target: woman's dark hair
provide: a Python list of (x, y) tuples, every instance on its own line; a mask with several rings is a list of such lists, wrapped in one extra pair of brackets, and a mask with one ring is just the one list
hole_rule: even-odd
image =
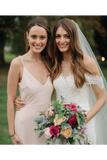
[(38, 26), (42, 27), (46, 30), (48, 37), (47, 44), (45, 48), (41, 53), (41, 56), (45, 64), (49, 70), (50, 71), (52, 63), (52, 37), (50, 27), (48, 23), (44, 18), (40, 17), (35, 17), (37, 18), (33, 18), (32, 21), (31, 19), (27, 25), (27, 26), (25, 30), (24, 37), (25, 39), (26, 51), (29, 51), (30, 47), (29, 47), (27, 38), (26, 33), (27, 31), (29, 35), (29, 33), (30, 29), (34, 26)]

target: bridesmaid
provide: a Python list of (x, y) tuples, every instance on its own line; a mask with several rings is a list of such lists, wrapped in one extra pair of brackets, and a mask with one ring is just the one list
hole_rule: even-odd
[[(45, 139), (38, 139), (38, 138), (34, 131), (35, 126), (35, 122), (33, 120), (37, 115), (38, 117), (38, 110), (46, 109), (49, 104), (50, 104), (53, 87), (49, 76), (50, 74), (52, 64), (51, 57), (51, 33), (50, 28), (48, 23), (45, 19), (38, 17), (33, 19), (28, 23), (28, 24), (25, 31), (25, 37), (26, 49), (27, 53), (22, 56), (16, 58), (12, 60), (9, 71), (8, 75), (7, 90), (8, 97), (7, 100), (7, 113), (8, 119), (9, 133), (13, 144), (43, 144), (45, 143)], [(14, 108), (14, 102), (16, 97), (17, 89), (19, 87), (20, 94), (23, 101), (26, 101), (26, 107), (25, 107), (20, 111), (16, 111), (16, 115), (14, 112), (15, 112)]]

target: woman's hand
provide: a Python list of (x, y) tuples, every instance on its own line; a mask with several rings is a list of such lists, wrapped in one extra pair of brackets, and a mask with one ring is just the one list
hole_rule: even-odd
[(15, 145), (22, 145), (23, 144), (19, 138), (15, 133), (14, 136), (11, 137), (12, 143)]
[(17, 112), (18, 111), (22, 110), (20, 109), (24, 107), (26, 103), (21, 101), (21, 97), (19, 95), (15, 100), (14, 104), (15, 104)]

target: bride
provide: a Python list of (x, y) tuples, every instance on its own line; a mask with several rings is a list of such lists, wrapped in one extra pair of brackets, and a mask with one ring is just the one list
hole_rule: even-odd
[[(58, 100), (61, 100), (60, 96), (63, 96), (65, 100), (65, 103), (69, 103), (73, 102), (81, 106), (83, 110), (87, 110), (87, 119), (85, 123), (87, 129), (86, 130), (86, 134), (91, 144), (104, 143), (102, 144), (107, 143), (106, 139), (103, 140), (104, 137), (99, 137), (97, 132), (103, 132), (103, 130), (101, 131), (96, 130), (96, 123), (94, 120), (95, 115), (100, 111), (105, 104), (106, 102), (106, 96), (103, 82), (97, 65), (94, 59), (87, 55), (85, 54), (87, 53), (84, 47), (88, 47), (86, 44), (86, 40), (84, 41), (82, 34), (79, 29), (75, 22), (70, 20), (70, 19), (65, 18), (60, 20), (55, 24), (55, 26), (53, 32), (54, 38), (53, 36), (54, 46), (54, 64), (52, 73), (53, 83), (54, 87), (56, 91), (56, 96)], [(92, 105), (94, 106), (90, 106), (89, 101), (89, 96), (91, 86), (96, 97), (96, 102)], [(105, 117), (100, 118), (102, 122), (102, 119)], [(99, 124), (97, 125), (102, 125), (103, 124)], [(84, 44), (85, 41), (85, 46)], [(107, 119), (106, 122), (107, 124)]]
[[(65, 100), (65, 103), (71, 103), (71, 102), (75, 103), (79, 105), (85, 110), (87, 110), (87, 119), (85, 123), (87, 129), (85, 131), (89, 141), (90, 141), (90, 144), (107, 144), (106, 134), (107, 130), (107, 118), (106, 116), (107, 110), (106, 106), (104, 106), (106, 102), (106, 95), (104, 87), (106, 84), (105, 80), (101, 71), (100, 72), (100, 68), (97, 63), (93, 53), (90, 48), (89, 45), (86, 40), (76, 23), (69, 19), (65, 18), (60, 20), (55, 24), (53, 32), (53, 43), (54, 41), (53, 47), (54, 47), (53, 51), (54, 67), (53, 65), (52, 75), (54, 90), (55, 93), (56, 91), (56, 98), (61, 101), (60, 96), (63, 96)], [(23, 104), (21, 102), (18, 104), (18, 101), (16, 101), (16, 105)], [(91, 91), (91, 96), (90, 93), (90, 89)], [(74, 143), (77, 144), (77, 142)]]

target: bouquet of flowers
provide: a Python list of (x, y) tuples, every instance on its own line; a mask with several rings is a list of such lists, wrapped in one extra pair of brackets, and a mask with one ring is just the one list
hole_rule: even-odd
[(64, 98), (61, 96), (62, 101), (56, 100), (51, 102), (51, 107), (48, 108), (44, 111), (40, 111), (39, 115), (41, 116), (33, 120), (37, 123), (36, 124), (35, 132), (39, 132), (39, 134), (38, 138), (42, 136), (45, 136), (46, 138), (46, 144), (52, 143), (54, 144), (58, 144), (62, 137), (65, 139), (68, 144), (74, 144), (77, 140), (77, 143), (82, 144), (89, 144), (88, 139), (84, 133), (85, 129), (86, 129), (84, 125), (85, 121), (85, 120), (87, 117), (85, 113), (86, 111), (84, 110), (79, 106), (73, 103), (67, 104), (64, 103)]

